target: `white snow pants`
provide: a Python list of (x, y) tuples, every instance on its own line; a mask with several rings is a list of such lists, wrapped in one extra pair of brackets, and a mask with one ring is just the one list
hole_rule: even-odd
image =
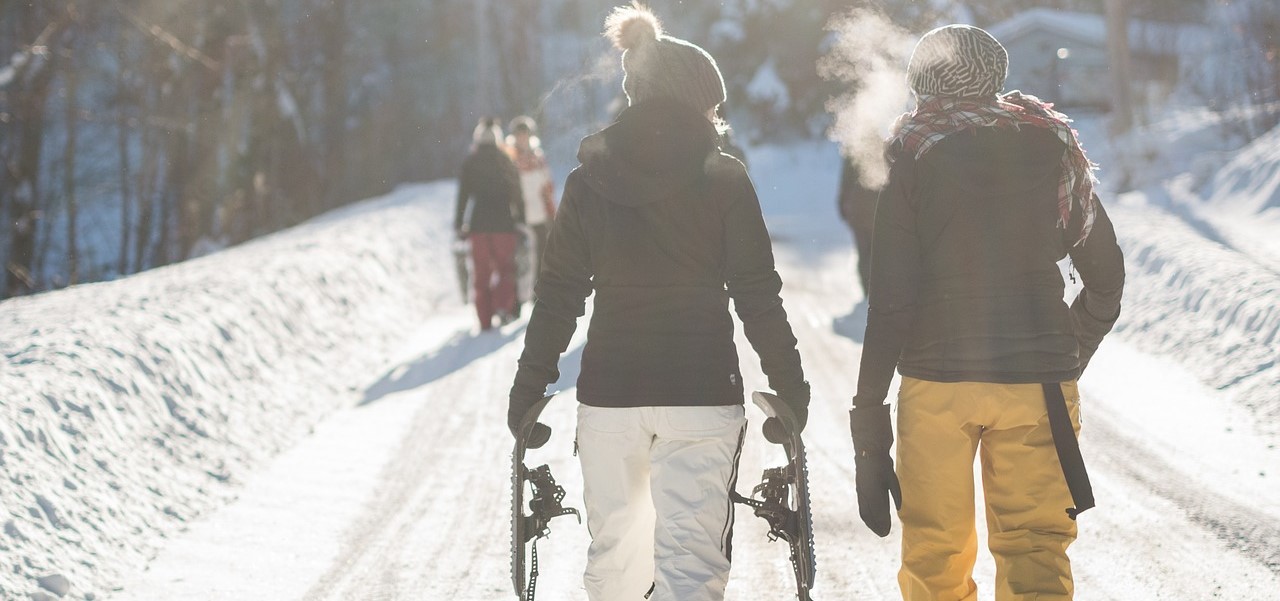
[(734, 511), (728, 495), (735, 483), (746, 421), (743, 406), (604, 408), (579, 405), (577, 441), (584, 482), (584, 503), (591, 540), (584, 582), (590, 601), (722, 601), (729, 574)]

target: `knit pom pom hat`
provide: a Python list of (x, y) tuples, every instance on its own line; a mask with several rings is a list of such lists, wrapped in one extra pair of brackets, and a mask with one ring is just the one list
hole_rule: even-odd
[(622, 63), (624, 74), (623, 88), (630, 104), (637, 104), (653, 98), (668, 98), (680, 101), (701, 112), (708, 111), (724, 101), (726, 97), (724, 81), (715, 61), (706, 51), (692, 43), (664, 34), (660, 21), (647, 7), (637, 2), (615, 8), (605, 22), (605, 34), (623, 54)]
[(916, 45), (908, 66), (908, 82), (912, 90), (919, 95), (965, 98), (982, 98), (993, 97), (1002, 91), (1008, 68), (1008, 55), (1006, 50), (991, 34), (977, 27), (956, 24), (937, 28), (925, 34)]

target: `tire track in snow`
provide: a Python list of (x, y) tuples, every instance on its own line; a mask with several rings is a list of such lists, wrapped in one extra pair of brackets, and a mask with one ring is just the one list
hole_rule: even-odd
[(1105, 467), (1169, 501), (1194, 522), (1210, 532), (1228, 548), (1239, 552), (1270, 570), (1273, 574), (1280, 575), (1280, 522), (1275, 517), (1213, 492), (1207, 485), (1199, 483), (1165, 461), (1138, 441), (1123, 435), (1121, 431), (1105, 419), (1090, 421), (1090, 442), (1100, 447), (1094, 455), (1116, 458), (1106, 462)]
[[(878, 601), (899, 596), (896, 577), (901, 528), (895, 523), (891, 536), (881, 539), (868, 530), (858, 516), (853, 466), (853, 448), (849, 436), (847, 411), (856, 386), (861, 344), (835, 332), (835, 321), (843, 319), (848, 327), (862, 329), (865, 316), (844, 316), (856, 285), (845, 257), (796, 253), (792, 246), (778, 247), (778, 268), (784, 280), (783, 298), (789, 319), (799, 344), (805, 372), (812, 386), (810, 416), (805, 432), (810, 473), (818, 567), (814, 597)], [(779, 591), (774, 596), (752, 596), (745, 587), (729, 599), (787, 599), (790, 589), (773, 584), (764, 590)], [(758, 374), (758, 360), (739, 334), (739, 348), (745, 375), (747, 368)], [(764, 439), (758, 437), (756, 444), (766, 446)], [(783, 575), (789, 583), (789, 571)]]
[[(399, 580), (413, 571), (402, 568), (405, 548), (415, 540), (412, 535), (419, 524), (431, 521), (423, 518), (442, 509), (435, 504), (443, 496), (453, 504), (447, 533), (438, 533), (437, 537), (448, 541), (448, 533), (467, 532), (466, 519), (476, 517), (458, 509), (475, 510), (474, 503), (457, 503), (457, 495), (440, 495), (438, 491), (450, 491), (459, 471), (441, 467), (470, 464), (474, 458), (467, 453), (484, 447), (477, 435), (486, 429), (477, 427), (478, 421), (494, 411), (484, 411), (486, 404), (477, 402), (449, 402), (453, 399), (481, 396), (492, 391), (489, 386), (477, 391), (470, 383), (480, 366), (514, 360), (510, 335), (492, 341), (484, 336), (498, 336), (492, 332), (450, 348), (448, 357), (436, 357), (434, 361), (446, 361), (449, 375), (429, 386), (430, 396), (416, 411), (391, 462), (383, 468), (380, 480), (383, 484), (376, 492), (362, 519), (349, 530), (342, 554), (325, 576), (303, 596), (308, 600), (339, 599), (398, 599)], [(428, 556), (435, 557), (449, 549), (442, 549)]]
[[(468, 377), (448, 384), (443, 391), (445, 396), (473, 406), (474, 410), (450, 427), (468, 435), (456, 446), (447, 445), (438, 465), (455, 466), (434, 475), (434, 494), (425, 498), (424, 515), (453, 515), (446, 530), (441, 533), (429, 519), (419, 521), (403, 553), (419, 566), (401, 575), (404, 589), (410, 591), (433, 590), (445, 599), (498, 598), (489, 582), (503, 582), (510, 566), (496, 557), (506, 558), (508, 549), (510, 500), (508, 493), (511, 439), (505, 428), (506, 398), (517, 357), (522, 347), (521, 336), (499, 353), (468, 373)], [(487, 383), (476, 389), (475, 382)]]

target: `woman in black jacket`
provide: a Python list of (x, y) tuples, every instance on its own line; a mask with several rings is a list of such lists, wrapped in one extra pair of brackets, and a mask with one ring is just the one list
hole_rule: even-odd
[[(891, 168), (875, 214), (868, 321), (851, 418), (860, 515), (882, 537), (890, 532), (889, 496), (898, 503), (903, 529), (900, 586), (905, 601), (977, 598), (972, 572), (976, 550), (973, 464), (980, 453), (990, 549), (996, 561), (996, 600), (1073, 598), (1073, 583), (1066, 549), (1076, 537), (1075, 515), (1094, 505), (1074, 434), (1079, 427), (1079, 396), (1075, 382), (1119, 314), (1125, 267), (1112, 225), (1094, 191), (1093, 169), (1066, 117), (1033, 96), (1001, 91), (1008, 64), (1008, 53), (989, 33), (975, 27), (952, 25), (929, 32), (919, 41), (908, 66), (908, 80), (917, 98), (917, 109), (901, 118), (890, 144)], [(898, 399), (897, 476), (888, 451), (894, 440), (886, 398), (895, 367), (903, 377)], [(1064, 282), (1057, 262), (1069, 256), (1085, 287), (1069, 307), (1064, 301)]]
[(585, 484), (584, 499), (592, 539), (584, 581), (590, 598), (596, 601), (638, 601), (643, 599), (692, 601), (721, 599), (728, 578), (733, 511), (729, 496), (745, 426), (742, 383), (729, 308), (730, 298), (773, 389), (804, 416), (810, 395), (779, 293), (781, 285), (758, 200), (742, 163), (718, 151), (714, 109), (725, 99), (723, 82), (713, 59), (694, 44), (662, 34), (658, 21), (646, 8), (617, 8), (606, 23), (607, 33), (623, 52), (624, 86), (630, 105), (610, 127), (583, 140), (578, 156), (582, 164), (569, 175), (545, 254), (522, 356), (510, 396), (509, 424), (513, 430), (528, 409), (559, 376), (557, 361), (569, 343), (587, 296), (596, 295), (578, 383), (578, 444)]

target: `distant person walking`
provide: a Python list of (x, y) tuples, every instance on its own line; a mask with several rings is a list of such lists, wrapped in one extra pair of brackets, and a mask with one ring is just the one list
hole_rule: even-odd
[[(903, 531), (899, 586), (906, 601), (969, 600), (978, 598), (972, 574), (976, 554), (973, 460), (980, 457), (990, 550), (996, 560), (995, 600), (1071, 600), (1075, 592), (1067, 549), (1078, 535), (1074, 517), (1094, 503), (1077, 442), (1080, 405), (1076, 381), (1119, 314), (1125, 268), (1111, 222), (1094, 192), (1093, 169), (1066, 117), (1035, 97), (1015, 92), (1000, 95), (1009, 61), (1005, 48), (986, 31), (956, 24), (931, 31), (918, 42), (908, 66), (908, 80), (918, 106), (900, 119), (890, 143), (891, 170), (876, 211), (870, 280), (869, 316), (851, 417), (859, 511), (865, 524), (882, 537), (890, 531), (889, 497), (898, 504)], [(897, 474), (889, 452), (894, 440), (886, 398), (895, 367), (903, 376), (898, 399)], [(1064, 282), (1057, 261), (1069, 256), (1084, 286), (1070, 307), (1063, 302)]]
[(508, 424), (514, 430), (530, 407), (560, 375), (556, 365), (574, 333), (587, 296), (595, 292), (594, 307), (577, 383), (578, 413), (576, 436), (584, 481), (584, 503), (591, 540), (583, 582), (591, 601), (720, 601), (729, 577), (733, 511), (730, 499), (745, 429), (743, 381), (738, 363), (730, 301), (772, 387), (804, 423), (810, 394), (782, 300), (769, 237), (752, 182), (740, 162), (719, 152), (714, 108), (725, 99), (724, 82), (713, 58), (696, 45), (665, 35), (651, 11), (635, 5), (615, 9), (606, 22), (607, 34), (623, 52), (623, 88), (630, 103), (613, 124), (583, 140), (578, 155), (582, 164), (567, 177), (561, 205), (549, 238), (533, 310), (510, 397)]
[(518, 170), (524, 202), (524, 215), (531, 237), (527, 246), (529, 279), (528, 288), (521, 290), (523, 298), (531, 290), (540, 270), (542, 257), (551, 225), (555, 215), (555, 185), (538, 137), (536, 122), (529, 116), (521, 116), (511, 120), (507, 148)]
[(500, 128), (493, 119), (483, 119), (474, 131), (472, 151), (463, 163), (459, 180), (454, 226), (457, 238), (469, 240), (473, 263), (474, 300), (481, 331), (492, 329), (495, 317), (503, 324), (515, 318), (515, 268), (516, 226), (523, 222), (524, 208), (519, 177), (515, 164), (498, 145), (503, 138)]
[(880, 191), (878, 187), (869, 187), (864, 184), (857, 165), (851, 158), (845, 158), (842, 163), (842, 169), (837, 202), (839, 215), (849, 228), (853, 238), (857, 257), (857, 273), (864, 297), (869, 296), (869, 282), (872, 246), (872, 238), (877, 199)]

